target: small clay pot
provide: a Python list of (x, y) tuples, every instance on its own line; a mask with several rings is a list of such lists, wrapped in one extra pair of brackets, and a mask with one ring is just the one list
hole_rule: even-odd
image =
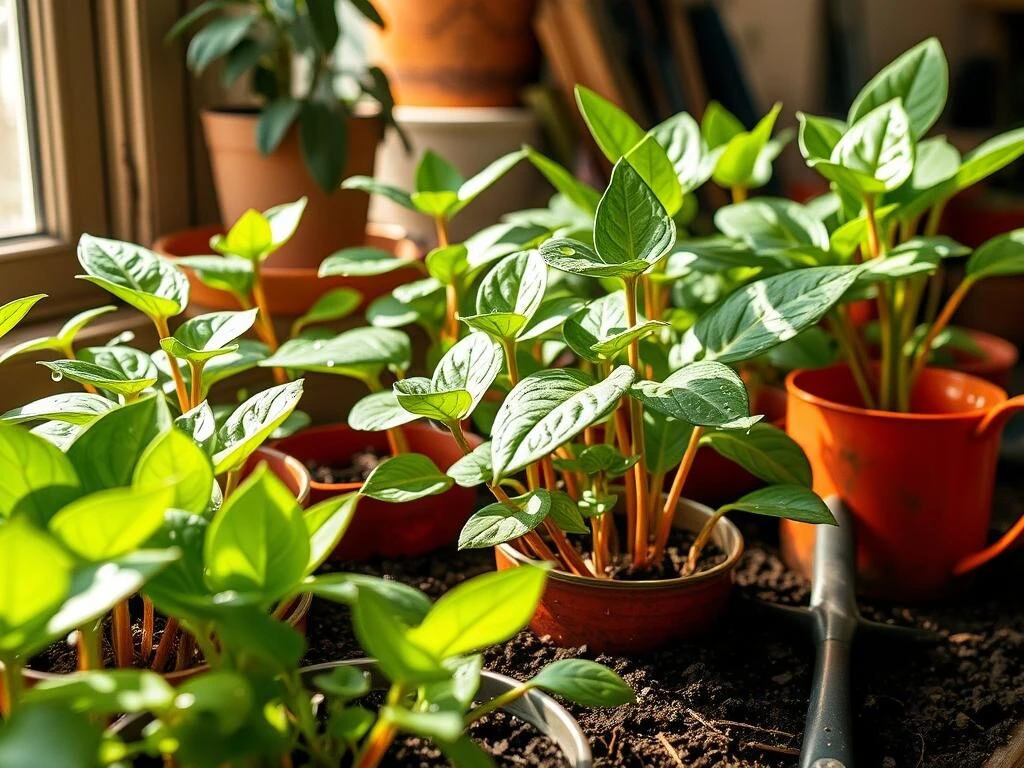
[[(717, 521), (710, 540), (726, 553), (726, 561), (691, 576), (660, 580), (626, 581), (577, 576), (560, 570), (551, 571), (542, 597), (529, 627), (538, 635), (550, 635), (557, 644), (568, 647), (586, 645), (594, 652), (628, 654), (652, 651), (672, 641), (701, 634), (712, 628), (725, 610), (732, 587), (734, 571), (744, 550), (742, 535), (734, 524), (724, 518)], [(714, 512), (698, 502), (683, 499), (678, 505), (674, 525), (697, 533)], [(532, 561), (510, 545), (504, 544), (495, 548), (496, 567), (503, 571)]]
[[(318, 278), (319, 262), (331, 252), (325, 253), (312, 265), (304, 267), (275, 266), (269, 262), (261, 268), (261, 274), (269, 312), (276, 317), (296, 317), (305, 313), (320, 296), (336, 288), (349, 287), (359, 291), (363, 297), (362, 309), (375, 299), (388, 293), (399, 285), (422, 276), (412, 263), (422, 259), (423, 251), (398, 227), (371, 223), (366, 227), (362, 244), (388, 251), (401, 258), (410, 260), (410, 267), (377, 276)], [(210, 238), (225, 231), (222, 226), (208, 226), (179, 231), (159, 238), (153, 245), (153, 250), (164, 257), (173, 258), (211, 254)], [(205, 286), (190, 269), (184, 267), (190, 283), (190, 299), (193, 307), (202, 307), (204, 311), (238, 310), (242, 308), (230, 293)]]
[[(222, 221), (228, 223), (236, 221), (248, 209), (263, 210), (307, 196), (308, 202), (300, 226), (290, 241), (267, 260), (270, 266), (316, 268), (325, 257), (339, 249), (362, 244), (366, 225), (369, 200), (365, 192), (337, 189), (327, 193), (312, 178), (302, 158), (297, 125), (293, 125), (275, 151), (264, 157), (257, 148), (255, 134), (259, 115), (256, 111), (204, 110), (201, 115)], [(347, 157), (343, 178), (355, 175), (373, 176), (376, 150), (383, 135), (383, 122), (379, 109), (368, 108), (350, 116), (347, 122)]]
[(513, 106), (519, 104), (521, 91), (537, 77), (539, 65), (539, 51), (531, 23), (538, 0), (377, 0), (376, 4), (386, 23), (385, 29), (375, 31), (375, 48), (370, 58), (378, 58), (389, 77), (396, 105), (476, 107)]
[[(333, 555), (336, 559), (365, 560), (376, 555), (387, 557), (414, 557), (454, 543), (465, 522), (475, 509), (476, 492), (456, 485), (444, 493), (405, 503), (387, 503), (368, 498), (361, 499), (348, 529)], [(386, 432), (357, 432), (343, 423), (304, 430), (276, 442), (275, 447), (303, 463), (343, 466), (360, 451), (371, 449), (384, 458), (390, 452)], [(423, 423), (412, 423), (401, 428), (409, 450), (429, 457), (444, 472), (463, 455), (450, 434)], [(315, 503), (335, 496), (359, 491), (363, 483), (322, 483), (313, 479), (311, 483), (311, 501)], [(474, 446), (480, 438), (472, 438)]]
[(311, 478), (305, 466), (294, 458), (280, 451), (262, 445), (250, 456), (243, 470), (243, 476), (247, 475), (261, 463), (265, 463), (268, 467), (288, 488), (298, 501), (300, 505), (304, 507), (308, 505), (311, 491)]

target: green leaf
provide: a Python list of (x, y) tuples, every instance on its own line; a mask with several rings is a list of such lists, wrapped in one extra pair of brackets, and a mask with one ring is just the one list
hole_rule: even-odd
[(465, 244), (458, 243), (433, 249), (427, 254), (425, 261), (428, 272), (432, 277), (444, 285), (455, 285), (468, 272), (467, 251)]
[(872, 196), (896, 189), (910, 177), (914, 162), (914, 147), (907, 114), (898, 100), (893, 100), (875, 108), (852, 125), (835, 146), (830, 161), (814, 163), (813, 167), (825, 177), (862, 196)]
[(91, 423), (74, 440), (66, 452), (80, 479), (83, 491), (89, 493), (94, 491), (129, 486), (137, 463), (146, 448), (158, 435), (171, 428), (171, 418), (163, 399), (151, 396), (111, 411)]
[(435, 391), (431, 385), (430, 380), (423, 377), (412, 377), (396, 382), (393, 387), (394, 395), (398, 404), (410, 414), (443, 422), (459, 421), (467, 417), (472, 411), (474, 406), (472, 397), (466, 389)]
[(542, 303), (547, 284), (547, 268), (538, 251), (532, 250), (510, 255), (497, 264), (484, 278), (478, 290), (476, 302), (477, 315), (461, 318), (464, 322), (497, 338), (515, 339), (531, 320)]
[(63, 393), (43, 398), (13, 409), (0, 416), (0, 421), (11, 423), (21, 423), (42, 420), (55, 420), (73, 424), (84, 425), (90, 423), (103, 414), (117, 407), (115, 403), (101, 396), (87, 393)]
[(320, 50), (325, 54), (331, 54), (338, 42), (340, 35), (340, 27), (334, 0), (306, 0), (307, 11), (310, 19), (310, 25), (319, 44)]
[(442, 192), (416, 192), (411, 195), (411, 200), (414, 207), (418, 212), (436, 219), (449, 219), (458, 202), (457, 192), (445, 191)]
[(675, 168), (663, 148), (654, 136), (648, 135), (625, 155), (626, 160), (638, 173), (657, 198), (669, 216), (675, 216), (683, 205), (683, 194)]
[(457, 195), (465, 180), (456, 168), (443, 158), (432, 150), (428, 149), (423, 155), (416, 169), (415, 176), (415, 192), (422, 193), (451, 192)]
[(722, 363), (711, 361), (700, 361), (686, 366), (672, 374), (662, 383), (643, 380), (635, 382), (630, 393), (642, 402), (645, 406), (663, 414), (697, 426), (711, 426), (741, 429), (748, 429), (754, 422), (750, 416), (748, 396), (744, 384), (736, 372)]
[(59, 545), (22, 518), (17, 518), (0, 527), (0, 655), (7, 656), (17, 653), (30, 644), (39, 642), (38, 636), (44, 629), (47, 622), (63, 603), (71, 584), (71, 561)]
[(197, 406), (176, 418), (173, 423), (175, 427), (189, 437), (208, 455), (212, 453), (216, 446), (216, 435), (217, 427), (214, 413), (208, 402), (204, 400)]
[(595, 213), (600, 197), (600, 193), (589, 185), (575, 178), (573, 174), (564, 167), (532, 148), (526, 147), (525, 152), (528, 159), (542, 174), (557, 191), (564, 195), (582, 210), (591, 214)]
[(59, 360), (55, 361), (42, 361), (38, 364), (48, 367), (53, 373), (53, 378), (59, 381), (64, 378), (83, 384), (88, 384), (104, 390), (123, 395), (135, 395), (153, 386), (157, 381), (157, 377), (141, 379), (128, 378), (122, 372), (80, 360)]
[(742, 511), (754, 514), (788, 519), (800, 522), (822, 524), (836, 524), (833, 516), (826, 504), (810, 489), (801, 485), (775, 485), (748, 494), (722, 508), (731, 511)]
[(273, 249), (276, 250), (288, 242), (297, 230), (308, 202), (308, 198), (304, 196), (294, 201), (276, 206), (266, 210), (264, 214), (271, 227)]
[(829, 235), (824, 223), (812, 215), (806, 207), (790, 200), (779, 198), (762, 197), (721, 208), (715, 213), (715, 225), (727, 236), (742, 240), (759, 253), (782, 251), (794, 247), (808, 245), (829, 250)]
[(37, 294), (28, 297), (17, 299), (0, 306), (0, 337), (2, 337), (11, 331), (37, 302), (46, 297), (46, 294)]
[(744, 125), (718, 101), (712, 100), (708, 104), (704, 112), (701, 124), (701, 134), (708, 148), (712, 150), (723, 146), (736, 136), (744, 132)]
[(344, 276), (342, 277), (360, 277), (380, 275), (411, 266), (410, 261), (399, 257), (386, 250), (369, 247), (355, 247), (343, 249), (329, 256), (320, 264), (319, 277)]
[(708, 162), (708, 156), (698, 124), (689, 114), (682, 112), (666, 120), (653, 128), (648, 132), (661, 146), (672, 164), (683, 194), (692, 192), (708, 180), (713, 170), (713, 163)]
[(386, 705), (380, 709), (379, 717), (384, 721), (393, 723), (399, 730), (429, 739), (447, 742), (459, 738), (465, 726), (459, 713), (440, 711), (420, 711), (408, 710), (401, 707)]
[(651, 410), (644, 410), (644, 451), (649, 472), (663, 474), (678, 466), (686, 450), (692, 429), (690, 425)]
[(438, 658), (447, 658), (473, 653), (506, 641), (526, 626), (533, 615), (544, 589), (547, 576), (547, 568), (532, 566), (523, 566), (475, 577), (452, 588), (437, 601), (421, 624), (410, 632), (409, 639)]
[(395, 428), (413, 421), (418, 417), (408, 411), (399, 404), (395, 392), (391, 391), (382, 391), (365, 396), (354, 405), (348, 416), (348, 423), (351, 428), (358, 431), (380, 432)]
[(763, 481), (770, 483), (801, 485), (810, 488), (811, 480), (811, 469), (808, 461), (799, 445), (782, 430), (767, 423), (756, 423), (747, 433), (731, 430), (716, 430), (706, 432), (701, 439), (702, 445), (708, 445), (721, 455), (733, 461)]
[(349, 316), (361, 305), (363, 297), (359, 291), (351, 288), (342, 287), (330, 291), (319, 297), (310, 309), (293, 323), (291, 330), (292, 337), (298, 336), (305, 327), (322, 323), (339, 320)]
[(667, 322), (647, 320), (613, 335), (593, 344), (590, 349), (595, 354), (602, 360), (612, 360), (623, 352), (634, 342), (647, 337), (669, 327)]
[[(64, 768), (95, 768), (99, 763), (102, 746), (102, 732), (91, 719), (84, 715), (69, 711), (66, 707), (58, 705), (39, 705), (18, 708), (0, 730), (0, 764), (13, 768), (38, 765), (57, 766)], [(53, 738), (58, 732), (61, 738)]]
[(458, 549), (487, 548), (519, 538), (539, 526), (548, 516), (551, 506), (551, 495), (546, 490), (535, 490), (524, 496), (512, 498), (513, 508), (501, 503), (492, 503), (479, 510), (468, 519), (459, 536)]
[(176, 693), (175, 689), (160, 675), (146, 670), (117, 669), (100, 671), (94, 670), (79, 674), (57, 676), (53, 679), (45, 680), (33, 688), (26, 698), (26, 703), (37, 704), (43, 702), (59, 703), (76, 712), (85, 712), (96, 715), (107, 715), (142, 712), (159, 712), (172, 706)]
[(306, 568), (307, 575), (316, 570), (332, 553), (342, 538), (356, 512), (360, 495), (352, 493), (332, 497), (310, 507), (303, 515), (309, 536), (310, 558)]
[(482, 333), (472, 333), (455, 344), (440, 360), (429, 383), (424, 379), (408, 379), (394, 383), (394, 389), (400, 405), (415, 414), (444, 421), (456, 421), (466, 418), (476, 407), (500, 372), (503, 360), (500, 345)]
[(526, 377), (515, 386), (500, 406), (492, 430), (492, 457), (495, 482), (519, 471), (572, 439), (586, 428), (602, 420), (613, 412), (619, 400), (633, 382), (636, 373), (628, 366), (619, 366), (604, 380), (595, 384), (587, 375), (572, 369), (558, 369), (544, 370)]
[(989, 240), (980, 246), (967, 261), (966, 274), (968, 279), (975, 280), (995, 276), (1017, 275), (1024, 273), (1024, 228), (1005, 233)]
[(135, 468), (132, 485), (136, 488), (146, 490), (169, 488), (173, 493), (169, 507), (204, 515), (211, 503), (211, 492), (214, 480), (213, 469), (209, 459), (200, 446), (180, 429), (171, 429), (157, 437), (144, 451)]
[(160, 340), (161, 346), (168, 355), (198, 364), (204, 364), (213, 358), (236, 351), (238, 346), (232, 343), (250, 329), (255, 322), (258, 310), (254, 309), (235, 312), (230, 311), (216, 312), (197, 316), (188, 320), (177, 329), (172, 337)]
[(859, 266), (830, 266), (807, 268), (765, 278), (742, 287), (702, 316), (690, 331), (701, 344), (707, 358), (726, 363), (748, 360), (795, 336), (805, 328), (817, 323), (826, 312), (839, 301), (856, 280), (859, 272)]
[(645, 265), (642, 270), (628, 269), (625, 274), (636, 274), (652, 266), (668, 253), (675, 240), (675, 225), (657, 198), (638, 173), (628, 162), (619, 161), (613, 169), (610, 184), (599, 204), (595, 218), (594, 233), (595, 247), (602, 260), (607, 263), (625, 265), (639, 262)]
[(57, 513), (49, 522), (49, 529), (67, 548), (86, 561), (101, 562), (127, 554), (141, 547), (162, 525), (165, 510), (172, 506), (174, 495), (170, 487), (161, 486), (154, 488), (120, 488), (96, 492), (72, 502)]
[(774, 125), (781, 110), (781, 104), (775, 104), (770, 112), (760, 120), (752, 131), (739, 133), (728, 140), (715, 165), (713, 177), (717, 184), (727, 187), (755, 187), (754, 178), (759, 157), (769, 142)]
[(925, 135), (938, 119), (945, 106), (948, 87), (948, 65), (940, 42), (932, 36), (904, 53), (884, 68), (867, 83), (855, 99), (849, 111), (848, 122), (854, 124), (874, 109), (895, 99), (901, 99), (908, 116), (913, 139), (918, 139)]
[(43, 524), (58, 508), (78, 495), (79, 480), (72, 465), (60, 450), (45, 440), (18, 427), (0, 424), (0, 474), (4, 479), (0, 486), (0, 520), (14, 516), (15, 512)]
[(625, 308), (625, 296), (623, 291), (614, 291), (592, 301), (566, 320), (562, 329), (565, 340), (573, 351), (582, 358), (598, 363), (603, 357), (593, 350), (595, 346), (627, 331), (628, 324)]
[(577, 313), (585, 305), (581, 298), (562, 296), (543, 301), (536, 311), (532, 319), (520, 333), (518, 337), (519, 341), (533, 340), (557, 331), (563, 327), (569, 317)]
[(422, 649), (408, 639), (409, 630), (396, 608), (388, 601), (371, 590), (360, 590), (358, 599), (352, 608), (353, 628), (361, 647), (375, 658), (381, 669), (392, 683), (409, 684), (419, 684), (448, 679), (451, 673), (441, 665), (434, 655)]
[(820, 117), (797, 111), (797, 117), (800, 124), (798, 142), (801, 153), (808, 162), (824, 160), (829, 160), (836, 145), (847, 129), (846, 124), (841, 121), (825, 117)]
[(490, 755), (474, 742), (470, 736), (464, 735), (453, 741), (437, 743), (438, 747), (452, 765), (456, 765), (462, 768), (494, 768), (495, 764)]
[(429, 457), (416, 453), (404, 453), (391, 457), (377, 465), (364, 482), (360, 494), (382, 501), (396, 503), (410, 502), (426, 496), (437, 495), (446, 491), (452, 486), (453, 480), (438, 469)]
[(264, 106), (260, 113), (256, 128), (256, 141), (259, 152), (263, 155), (269, 155), (278, 148), (297, 117), (301, 104), (289, 96), (280, 96)]
[(576, 501), (562, 491), (552, 491), (551, 496), (551, 506), (548, 514), (558, 528), (567, 533), (589, 534), (590, 530), (584, 521)]
[(258, 363), (262, 367), (273, 367), (354, 377), (377, 384), (382, 373), (387, 369), (404, 371), (411, 363), (411, 350), (409, 338), (405, 333), (394, 329), (363, 327), (346, 331), (333, 338), (324, 340), (304, 338), (295, 338), (286, 342), (270, 357)]
[(576, 101), (581, 114), (599, 148), (611, 162), (616, 163), (645, 138), (645, 132), (633, 119), (617, 106), (588, 88), (578, 85), (575, 89)]
[(248, 299), (253, 288), (254, 274), (252, 262), (241, 257), (208, 255), (177, 258), (176, 264), (192, 271), (203, 284), (215, 289), (228, 292), (235, 296)]
[(147, 249), (129, 243), (95, 237), (87, 234), (80, 238), (78, 246), (78, 260), (87, 273), (83, 278), (97, 285), (154, 320), (165, 320), (181, 313), (188, 304), (189, 290), (188, 280), (181, 270)]
[(326, 192), (333, 192), (341, 184), (347, 150), (347, 123), (340, 105), (334, 106), (306, 99), (302, 104), (299, 114), (299, 134), (301, 154), (306, 165), (317, 184)]
[(344, 180), (341, 188), (364, 191), (372, 195), (379, 195), (387, 198), (399, 205), (409, 210), (417, 210), (409, 194), (399, 188), (378, 182), (372, 178), (364, 176), (353, 176)]
[(211, 246), (221, 254), (245, 259), (252, 263), (261, 262), (273, 251), (273, 236), (269, 220), (260, 212), (251, 208), (246, 210), (224, 235), (215, 235), (211, 240)]
[(407, 625), (416, 624), (425, 617), (431, 606), (431, 602), (421, 591), (396, 581), (357, 573), (330, 573), (308, 578), (301, 584), (301, 590), (351, 607), (355, 605), (366, 592), (371, 592), (384, 600), (391, 608), (398, 619)]
[(474, 448), (472, 452), (464, 456), (451, 465), (446, 473), (459, 487), (470, 488), (484, 484), (490, 481), (493, 471), (491, 463), (491, 443), (488, 441)]
[(370, 678), (367, 672), (350, 666), (337, 666), (322, 674), (315, 676), (312, 682), (317, 688), (330, 696), (334, 700), (340, 700), (347, 701), (360, 698), (370, 692), (371, 686)]
[(214, 60), (227, 54), (246, 37), (258, 17), (254, 11), (249, 13), (225, 15), (217, 18), (209, 23), (192, 38), (186, 53), (186, 63), (189, 69), (197, 75), (202, 73)]
[(142, 351), (126, 346), (100, 346), (80, 349), (77, 356), (80, 362), (97, 366), (109, 372), (114, 381), (120, 380), (138, 382), (157, 379), (159, 375), (158, 370), (151, 357)]
[(539, 249), (542, 256), (548, 265), (561, 271), (593, 277), (620, 277), (626, 275), (640, 274), (651, 266), (646, 261), (636, 260), (622, 262), (607, 260), (590, 246), (570, 238), (553, 238), (544, 242)]
[(458, 201), (449, 213), (449, 217), (453, 217), (483, 192), (495, 184), (525, 156), (525, 151), (517, 150), (499, 157), (473, 176), (460, 185), (457, 191)]
[(543, 689), (585, 707), (613, 707), (636, 702), (636, 697), (631, 688), (614, 672), (601, 664), (583, 659), (563, 659), (549, 664), (528, 682), (529, 686)]
[(961, 191), (977, 183), (1005, 167), (1024, 154), (1024, 127), (995, 136), (984, 142), (966, 154), (955, 178), (955, 190)]
[(215, 474), (219, 474), (241, 468), (247, 459), (294, 410), (303, 392), (302, 379), (270, 388), (251, 397), (238, 407), (228, 418), (218, 432), (218, 449), (213, 458)]
[(230, 590), (258, 593), (264, 602), (274, 602), (289, 593), (305, 576), (310, 557), (309, 534), (299, 505), (288, 489), (265, 465), (261, 465), (228, 499), (209, 525), (204, 552), (207, 581), (211, 589), (218, 591)]

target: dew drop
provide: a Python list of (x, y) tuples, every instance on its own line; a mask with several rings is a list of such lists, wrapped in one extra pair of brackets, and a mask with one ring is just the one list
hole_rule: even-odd
[(323, 343), (319, 341), (313, 343), (312, 347), (313, 349), (318, 351), (322, 349), (323, 345)]
[(330, 360), (326, 362), (326, 366), (327, 368), (331, 368), (335, 367), (336, 363), (334, 360)]
[(54, 370), (51, 373), (51, 380), (54, 382), (59, 382), (63, 380), (63, 375), (60, 371)]

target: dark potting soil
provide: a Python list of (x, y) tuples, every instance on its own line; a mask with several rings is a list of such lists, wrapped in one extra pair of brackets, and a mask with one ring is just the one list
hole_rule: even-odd
[[(796, 767), (813, 671), (813, 648), (809, 635), (758, 603), (808, 604), (809, 586), (779, 559), (774, 523), (735, 516), (748, 544), (738, 569), (736, 593), (725, 619), (712, 635), (634, 657), (595, 654), (586, 647), (562, 648), (527, 631), (486, 653), (486, 668), (524, 680), (555, 659), (587, 657), (614, 668), (636, 691), (639, 703), (606, 711), (567, 705), (589, 737), (597, 767), (782, 768)], [(938, 603), (908, 607), (861, 600), (862, 611), (870, 619), (933, 630), (934, 642), (913, 645), (898, 640), (859, 638), (852, 674), (858, 765), (874, 768), (982, 768), (993, 753), (1006, 743), (1024, 717), (1024, 592), (1019, 586), (1024, 575), (1024, 551), (1005, 556), (981, 573), (962, 593)], [(428, 556), (400, 561), (375, 560), (364, 564), (332, 563), (330, 570), (354, 570), (386, 576), (422, 589), (434, 598), (466, 578), (493, 569), (491, 552), (442, 550)], [(352, 635), (346, 609), (317, 599), (311, 611), (308, 631), (310, 663), (363, 656)], [(1008, 477), (997, 489), (994, 527), (1004, 531), (1024, 509), (1024, 483)], [(529, 738), (515, 766), (559, 765), (537, 752)], [(409, 765), (446, 765), (440, 758), (424, 758)]]
[[(626, 581), (674, 578), (680, 577), (687, 561), (690, 549), (696, 538), (693, 532), (681, 529), (672, 529), (661, 562), (640, 568), (635, 567), (626, 556), (621, 555), (604, 570), (613, 578)], [(716, 545), (709, 542), (701, 551), (698, 557), (695, 574), (707, 570), (725, 561), (727, 554)], [(586, 561), (592, 562), (592, 553), (577, 543)], [(587, 540), (577, 537), (581, 543)], [(625, 533), (621, 530), (620, 536)]]
[(348, 464), (340, 466), (322, 464), (313, 460), (306, 461), (305, 466), (309, 471), (314, 481), (325, 484), (360, 483), (364, 482), (376, 467), (385, 457), (381, 456), (375, 449), (369, 447), (352, 456)]

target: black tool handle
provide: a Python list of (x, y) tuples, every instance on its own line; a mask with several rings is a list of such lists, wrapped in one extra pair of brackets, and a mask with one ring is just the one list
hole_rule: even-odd
[(853, 768), (852, 723), (849, 680), (848, 674), (837, 674), (838, 670), (849, 671), (850, 645), (837, 640), (826, 640), (818, 646), (812, 696), (804, 731), (800, 768)]

